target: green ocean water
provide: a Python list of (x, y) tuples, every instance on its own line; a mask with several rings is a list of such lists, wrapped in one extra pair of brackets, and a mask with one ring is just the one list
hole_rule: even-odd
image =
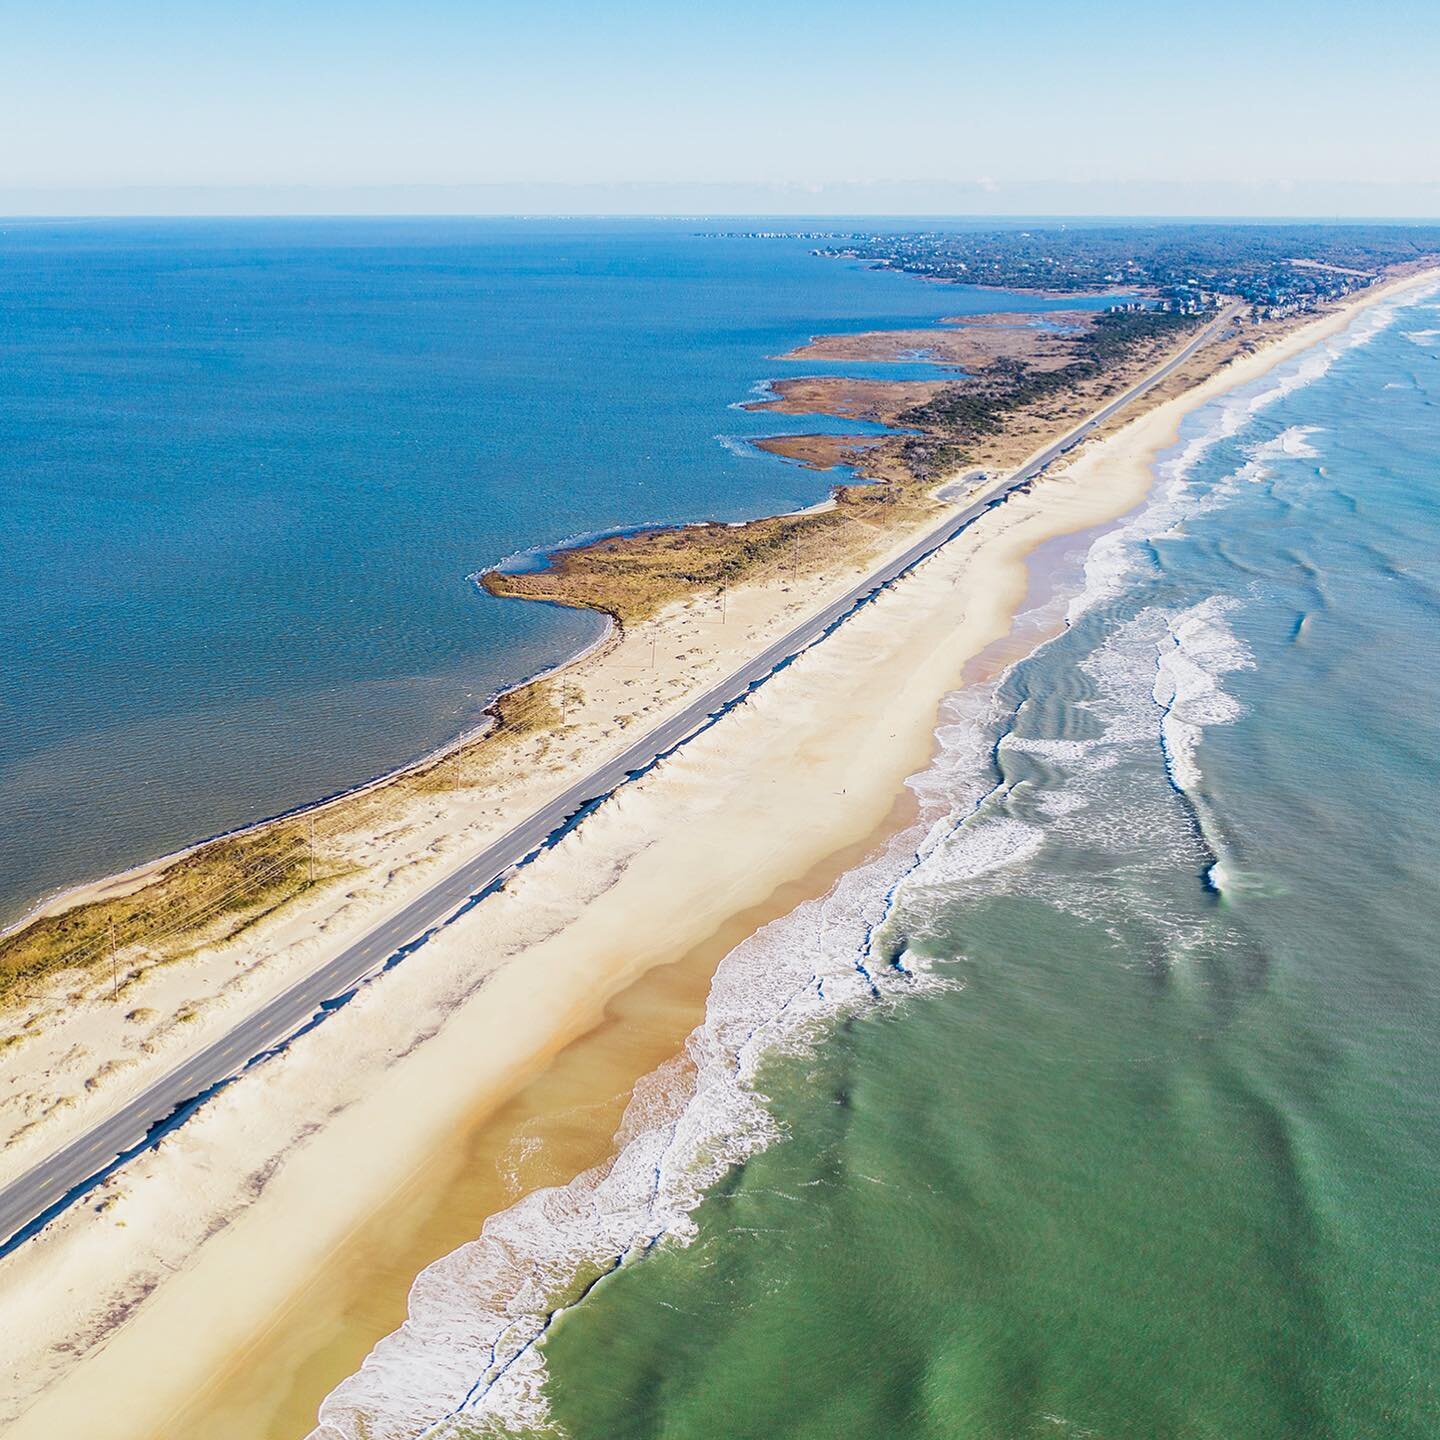
[(1151, 509), (1090, 555), (1088, 594), (1064, 637), (1015, 669), (995, 699), (992, 790), (898, 889), (878, 943), (926, 960), (950, 985), (852, 1014), (810, 1051), (762, 1068), (760, 1084), (786, 1137), (732, 1168), (698, 1208), (692, 1244), (661, 1244), (560, 1317), (544, 1342), (551, 1418), (573, 1437), (897, 1437), (919, 1440), (1424, 1437), (1440, 1434), (1440, 896), (1440, 357), (1434, 304), (1406, 309), (1373, 338), (1289, 376), (1290, 392), (1198, 416)]
[(558, 1434), (582, 1440), (1426, 1440), (1440, 1433), (1440, 341), (1440, 304), (1377, 305), (1340, 337), (1192, 416), (1141, 511), (1071, 554), (1044, 612), (1065, 629), (999, 680), (947, 701), (932, 767), (912, 780), (923, 819), (824, 898), (769, 926), (724, 959), (684, 1057), (637, 1087), (614, 1165), (526, 1199), (416, 1281), (408, 1322), (324, 1403), (322, 1435), (384, 1440)]

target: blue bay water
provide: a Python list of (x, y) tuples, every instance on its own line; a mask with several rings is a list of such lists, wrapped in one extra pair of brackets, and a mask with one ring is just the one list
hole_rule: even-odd
[(733, 442), (788, 429), (863, 430), (863, 425), (749, 414), (733, 407), (785, 368), (770, 358), (826, 329), (930, 323), (947, 313), (1041, 306), (1037, 300), (938, 286), (811, 257), (805, 242), (706, 237), (697, 222), (285, 221), (7, 223), (0, 240), (0, 922), (43, 893), (362, 782), (462, 733), (492, 693), (576, 650), (600, 631), (596, 616), (487, 598), (466, 577), (512, 553), (619, 526), (765, 514), (819, 500), (830, 480)]
[[(915, 781), (926, 819), (819, 903), (764, 931), (724, 961), (685, 1064), (642, 1084), (615, 1168), (487, 1223), (485, 1241), (434, 1267), (408, 1327), (324, 1413), (343, 1433), (406, 1434), (405, 1422), (454, 1410), (443, 1434), (562, 1433), (579, 1440), (733, 1436), (1172, 1440), (1425, 1440), (1439, 1432), (1440, 961), (1440, 319), (1435, 296), (1360, 319), (1349, 334), (1194, 416), (1139, 513), (1082, 551), (1059, 597), (1067, 627), (993, 686), (952, 699), (934, 766)], [(575, 1297), (575, 1277), (603, 1277), (551, 1316), (526, 1287), (537, 1276)]]

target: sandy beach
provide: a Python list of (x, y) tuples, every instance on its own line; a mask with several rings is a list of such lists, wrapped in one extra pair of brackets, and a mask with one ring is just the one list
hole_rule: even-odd
[[(302, 1435), (319, 1402), (404, 1315), (404, 1295), (417, 1268), (478, 1233), (485, 1216), (604, 1159), (631, 1086), (674, 1053), (700, 1018), (713, 969), (741, 939), (813, 897), (907, 821), (906, 779), (927, 763), (942, 698), (1002, 659), (1040, 547), (1118, 520), (1145, 497), (1159, 456), (1193, 410), (1335, 334), (1400, 287), (1434, 283), (1432, 274), (1381, 287), (1247, 355), (1118, 427), (989, 514), (652, 773), (626, 787), (555, 848), (285, 1054), (260, 1068), (0, 1265), (8, 1430), (16, 1438), (94, 1433), (98, 1413), (108, 1437)], [(532, 776), (474, 797), (444, 797), (378, 844), (397, 856), (393, 890), (324, 898), (296, 909), (266, 942), (275, 964), (236, 978), (235, 1005), (274, 989), (342, 923), (392, 906), (559, 778), (540, 763)], [(601, 746), (621, 744), (616, 713), (652, 721), (686, 694), (684, 682), (636, 685), (655, 638), (639, 630), (578, 669), (577, 721)], [(816, 599), (769, 586), (727, 597), (728, 647), (704, 655), (715, 671)], [(678, 644), (722, 622), (700, 604), (655, 632)], [(18, 1164), (64, 1134), (64, 1114), (6, 1157)], [(224, 1027), (224, 1003), (196, 1023), (196, 1037)], [(237, 968), (233, 951), (203, 961), (218, 975)]]

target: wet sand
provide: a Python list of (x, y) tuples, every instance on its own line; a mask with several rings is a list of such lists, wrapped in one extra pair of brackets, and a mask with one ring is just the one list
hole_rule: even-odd
[[(723, 956), (767, 923), (828, 892), (837, 880), (914, 822), (919, 806), (911, 790), (902, 789), (881, 824), (818, 862), (805, 875), (777, 886), (763, 904), (741, 911), (675, 961), (650, 971), (611, 1000), (597, 1024), (550, 1054), (536, 1057), (537, 1072), (504, 1104), (481, 1103), (445, 1145), (426, 1159), (391, 1199), (353, 1232), (299, 1294), (206, 1385), (157, 1429), (156, 1440), (298, 1439), (310, 1433), (320, 1401), (359, 1366), (377, 1340), (403, 1324), (410, 1287), (421, 1268), (475, 1238), (487, 1216), (504, 1209), (530, 1190), (564, 1183), (607, 1158), (635, 1083), (680, 1052), (687, 1035), (701, 1022), (711, 977)], [(1043, 541), (1022, 559), (1027, 578), (1019, 616), (1045, 603), (1104, 524)], [(1061, 628), (1058, 616), (1016, 624), (964, 663), (962, 683), (984, 683)]]

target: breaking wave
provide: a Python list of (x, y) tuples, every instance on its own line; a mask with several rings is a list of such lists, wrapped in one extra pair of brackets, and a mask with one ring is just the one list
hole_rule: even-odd
[(1232, 671), (1253, 668), (1253, 657), (1226, 622), (1225, 616), (1239, 606), (1231, 597), (1214, 596), (1170, 619), (1166, 637), (1159, 644), (1153, 698), (1162, 711), (1161, 740), (1168, 773), (1176, 789), (1192, 797), (1200, 790), (1201, 776), (1198, 755), (1201, 738), (1206, 728), (1235, 721), (1244, 710), (1222, 687), (1222, 678)]
[[(1326, 375), (1338, 359), (1352, 349), (1368, 343), (1392, 324), (1407, 297), (1400, 297), (1362, 311), (1344, 331), (1321, 342), (1260, 379), (1205, 406), (1192, 420), (1193, 429), (1157, 466), (1157, 482), (1151, 498), (1135, 517), (1097, 540), (1086, 562), (1086, 584), (1067, 612), (1071, 624), (1089, 610), (1122, 593), (1144, 575), (1156, 573), (1153, 558), (1137, 541), (1179, 530), (1182, 519), (1226, 499), (1225, 486), (1201, 485), (1193, 475), (1198, 462), (1219, 444), (1236, 436), (1266, 409)], [(1265, 460), (1305, 454), (1314, 427), (1293, 427), (1267, 444), (1255, 448), (1244, 465), (1230, 477), (1231, 482), (1265, 479)]]
[(1295, 425), (1287, 428), (1272, 440), (1254, 447), (1251, 453), (1255, 459), (1262, 461), (1279, 458), (1319, 458), (1319, 454), (1309, 442), (1311, 436), (1322, 433), (1322, 427)]

